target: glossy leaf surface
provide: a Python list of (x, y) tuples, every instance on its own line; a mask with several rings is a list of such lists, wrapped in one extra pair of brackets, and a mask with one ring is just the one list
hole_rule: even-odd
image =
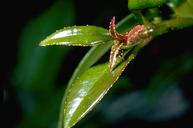
[(101, 44), (108, 41), (112, 39), (109, 34), (108, 30), (105, 29), (100, 27), (92, 26), (75, 26), (71, 27), (67, 27), (56, 32), (49, 36), (39, 44), (42, 46), (53, 45), (59, 45), (76, 46), (93, 46), (97, 44)]
[(123, 61), (118, 65), (116, 69), (111, 72), (109, 70), (108, 64), (104, 64), (97, 66), (95, 66), (89, 69), (85, 72), (79, 77), (76, 78), (68, 90), (68, 91), (65, 102), (64, 109), (64, 123), (63, 127), (66, 128), (72, 127), (75, 124), (91, 110), (102, 98), (112, 86), (117, 79), (118, 79), (122, 72), (130, 61), (135, 58), (136, 52), (137, 51), (134, 52), (128, 56), (128, 58)]

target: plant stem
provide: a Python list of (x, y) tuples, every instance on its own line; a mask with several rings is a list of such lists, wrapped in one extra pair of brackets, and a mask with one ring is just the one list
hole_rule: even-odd
[(155, 24), (154, 32), (152, 34), (153, 37), (155, 37), (163, 34), (168, 32), (170, 30), (176, 30), (181, 29), (186, 27), (191, 26), (193, 25), (193, 19), (191, 18), (173, 17), (175, 18), (173, 18), (169, 20), (164, 21), (156, 25)]

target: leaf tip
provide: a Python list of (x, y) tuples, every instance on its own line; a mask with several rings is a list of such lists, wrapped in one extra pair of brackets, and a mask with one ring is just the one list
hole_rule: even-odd
[(47, 46), (47, 45), (44, 40), (40, 42), (39, 45), (40, 46)]

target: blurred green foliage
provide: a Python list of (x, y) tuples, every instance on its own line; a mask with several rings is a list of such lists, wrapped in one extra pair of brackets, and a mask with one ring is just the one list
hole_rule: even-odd
[(19, 48), (18, 59), (18, 63), (16, 69), (16, 74), (21, 74), (19, 75), (15, 75), (13, 79), (15, 84), (22, 89), (33, 89), (37, 91), (48, 91), (44, 89), (52, 89), (55, 80), (60, 68), (63, 57), (69, 52), (70, 48), (71, 47), (51, 47), (46, 49), (39, 47), (37, 47), (39, 42), (49, 34), (54, 32), (57, 29), (74, 24), (75, 16), (74, 6), (72, 1), (60, 0), (58, 0), (54, 5), (47, 10), (40, 16), (35, 19), (34, 19), (27, 24), (21, 36), (21, 42)]
[(56, 81), (64, 57), (70, 52), (71, 48), (69, 47), (52, 47), (45, 49), (38, 46), (38, 43), (49, 34), (54, 32), (55, 30), (66, 26), (73, 25), (75, 21), (75, 14), (74, 5), (73, 1), (69, 0), (57, 0), (53, 5), (46, 10), (39, 16), (34, 19), (28, 23), (22, 33), (19, 45), (18, 51), (18, 59), (14, 75), (12, 81), (18, 92), (23, 112), (22, 120), (19, 125), (20, 128), (48, 127), (56, 127), (58, 118), (59, 108), (61, 97), (63, 93), (63, 89), (59, 90), (55, 87)]

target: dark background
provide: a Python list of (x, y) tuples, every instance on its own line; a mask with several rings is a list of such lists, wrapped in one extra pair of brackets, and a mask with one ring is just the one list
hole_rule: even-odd
[[(193, 90), (192, 86), (193, 66), (192, 61), (193, 55), (192, 38), (193, 28), (185, 28), (185, 29), (172, 32), (161, 36), (153, 40), (149, 45), (144, 48), (133, 62), (129, 65), (119, 81), (117, 82), (115, 86), (96, 108), (83, 119), (76, 127), (89, 128), (116, 127), (126, 128), (130, 127), (135, 128), (189, 128), (193, 127)], [(56, 2), (53, 0), (31, 0), (29, 1), (9, 1), (4, 5), (7, 6), (3, 10), (5, 17), (4, 19), (8, 28), (5, 32), (6, 41), (3, 43), (8, 47), (5, 53), (1, 54), (6, 58), (2, 60), (3, 62), (3, 76), (1, 77), (3, 88), (3, 101), (4, 105), (3, 114), (3, 125), (10, 128), (19, 127), (48, 127), (55, 128), (57, 123), (60, 103), (66, 85), (74, 69), (89, 48), (83, 48), (77, 47), (70, 49), (68, 53), (63, 57), (61, 56), (61, 63), (55, 77), (53, 86), (49, 90), (46, 85), (40, 88), (39, 87), (44, 79), (38, 80), (34, 83), (35, 86), (26, 87), (26, 85), (15, 81), (21, 75), (16, 72), (18, 65), (21, 65), (18, 54), (22, 47), (21, 42), (22, 34), (24, 30), (29, 24), (32, 21), (37, 18)], [(112, 16), (116, 16), (117, 21), (125, 17), (129, 12), (127, 8), (127, 1), (107, 0), (99, 0), (95, 1), (83, 0), (77, 0), (74, 2), (75, 16), (74, 23), (70, 24), (83, 25), (91, 24), (90, 25), (102, 26), (108, 28), (109, 21)], [(150, 101), (142, 102), (141, 98), (133, 96), (133, 93), (141, 96), (142, 97), (151, 97), (146, 99), (152, 99), (153, 105), (149, 105)], [(121, 116), (116, 115), (116, 112), (122, 109), (128, 110), (126, 114)], [(124, 98), (133, 99), (127, 105), (119, 99)], [(157, 105), (158, 103), (169, 104), (168, 107), (159, 107), (163, 105)], [(114, 110), (112, 107), (116, 101), (120, 106), (116, 106)], [(163, 116), (159, 116), (160, 112), (162, 115), (165, 111), (170, 114)], [(151, 84), (160, 83), (160, 86), (152, 86)], [(155, 77), (159, 78), (156, 82), (152, 82)], [(34, 28), (34, 29), (38, 34), (39, 28)], [(178, 108), (173, 113), (169, 111)], [(37, 110), (32, 107), (38, 105)], [(137, 106), (132, 109), (130, 109), (130, 106)], [(47, 35), (45, 34), (41, 39), (45, 38)], [(49, 109), (44, 107), (49, 107), (50, 104), (52, 104)], [(55, 30), (63, 27), (56, 27)], [(49, 64), (49, 62), (44, 62), (44, 64)], [(151, 93), (143, 94), (147, 91)], [(46, 103), (41, 105), (42, 101)], [(49, 100), (51, 96), (53, 99)], [(139, 105), (135, 103), (142, 103)], [(141, 110), (148, 110), (145, 112)], [(184, 107), (178, 107), (181, 105)], [(109, 113), (114, 111), (115, 113)]]

